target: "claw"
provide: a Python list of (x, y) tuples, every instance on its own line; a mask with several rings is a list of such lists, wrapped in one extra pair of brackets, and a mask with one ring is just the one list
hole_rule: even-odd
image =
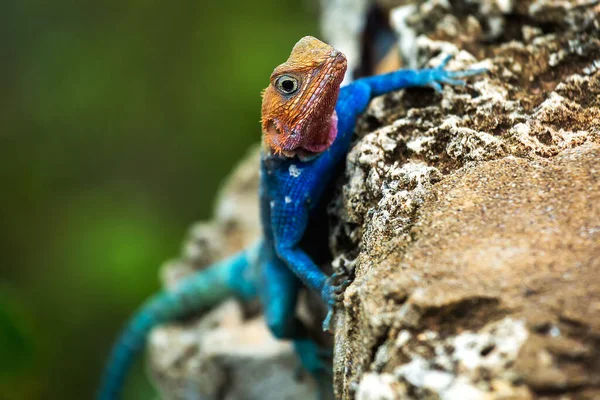
[(445, 77), (441, 79), (441, 82), (452, 85), (459, 86), (465, 86), (466, 84), (466, 82), (462, 80), (457, 79), (453, 79), (449, 77)]
[(433, 81), (429, 83), (429, 86), (433, 88), (436, 92), (441, 94), (443, 92), (442, 87), (440, 83), (436, 81)]
[(446, 73), (448, 78), (459, 78), (472, 76), (490, 72), (487, 68), (479, 68), (477, 69), (472, 69), (456, 71), (447, 71)]
[(323, 331), (332, 332), (332, 319), (336, 305), (342, 302), (343, 300), (344, 293), (347, 288), (352, 282), (352, 280), (348, 278), (348, 271), (340, 271), (332, 274), (328, 279), (322, 294), (324, 300), (328, 307), (328, 312), (323, 322)]
[(446, 56), (441, 63), (437, 68), (437, 69), (444, 70), (444, 69), (452, 58), (454, 58), (454, 55), (452, 54), (450, 54)]
[(339, 279), (340, 278), (348, 276), (346, 275), (348, 274), (344, 271), (340, 272), (335, 272), (331, 275), (330, 280), (331, 281), (335, 281)]
[(343, 293), (334, 294), (333, 297), (336, 303), (341, 303), (343, 301), (344, 297), (344, 293), (342, 292)]
[(333, 293), (337, 295), (342, 294), (346, 289), (352, 282), (350, 279), (345, 279), (342, 283), (333, 287)]
[(329, 306), (328, 312), (324, 320), (323, 319), (322, 327), (323, 331), (331, 333), (333, 333), (331, 325), (331, 322), (333, 314), (333, 307)]
[(489, 72), (489, 70), (485, 68), (472, 69), (455, 71), (447, 71), (445, 68), (450, 60), (453, 58), (453, 55), (447, 55), (439, 66), (431, 70), (431, 77), (428, 86), (432, 87), (437, 93), (442, 93), (442, 83), (457, 86), (464, 86), (467, 84), (460, 78), (464, 78)]

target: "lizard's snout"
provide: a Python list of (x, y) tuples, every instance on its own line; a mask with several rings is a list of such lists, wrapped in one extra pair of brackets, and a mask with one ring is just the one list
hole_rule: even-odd
[(330, 54), (330, 57), (335, 59), (335, 62), (338, 64), (346, 64), (346, 59), (345, 55), (341, 52), (335, 49), (333, 49)]

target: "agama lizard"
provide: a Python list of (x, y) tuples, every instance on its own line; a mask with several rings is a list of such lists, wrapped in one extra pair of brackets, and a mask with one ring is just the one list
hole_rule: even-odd
[(294, 47), (288, 60), (272, 72), (269, 85), (263, 93), (262, 116), (263, 145), (260, 169), (260, 209), (263, 237), (258, 245), (211, 266), (185, 279), (173, 290), (160, 293), (150, 298), (130, 320), (114, 347), (106, 368), (98, 400), (117, 399), (134, 356), (143, 348), (149, 331), (155, 326), (213, 306), (232, 295), (245, 301), (260, 297), (267, 325), (276, 338), (292, 339), (303, 367), (317, 376), (325, 374), (330, 367), (320, 359), (321, 349), (308, 336), (307, 331), (295, 314), (299, 290), (304, 286), (320, 295), (329, 310), (322, 327), (329, 331), (334, 308), (349, 281), (335, 274), (328, 277), (298, 245), (305, 232), (310, 216), (327, 185), (331, 183), (333, 172), (347, 154), (357, 119), (374, 97), (410, 86), (430, 86), (441, 92), (441, 84), (465, 85), (459, 78), (480, 74), (486, 70), (446, 71), (445, 66), (449, 57), (437, 68), (417, 70), (400, 70), (387, 74), (363, 78), (340, 88), (346, 69), (346, 58), (342, 53), (313, 37), (304, 37)]

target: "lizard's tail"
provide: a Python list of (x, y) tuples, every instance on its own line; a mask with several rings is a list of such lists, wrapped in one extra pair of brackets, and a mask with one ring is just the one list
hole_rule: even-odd
[(172, 290), (160, 292), (148, 299), (129, 321), (114, 346), (104, 372), (97, 400), (114, 400), (119, 399), (127, 373), (137, 354), (144, 347), (147, 336), (151, 329), (163, 323), (182, 317), (191, 313), (205, 310), (215, 305), (228, 297), (235, 295), (245, 298), (250, 298), (254, 296), (256, 291), (251, 266), (254, 261), (253, 249), (247, 249), (230, 258), (217, 263), (204, 270), (200, 271), (184, 280)]

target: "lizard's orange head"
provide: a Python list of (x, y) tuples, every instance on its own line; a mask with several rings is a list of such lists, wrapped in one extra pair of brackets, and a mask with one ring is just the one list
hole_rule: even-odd
[(323, 152), (333, 143), (337, 133), (337, 117), (335, 113), (335, 106), (347, 65), (345, 56), (337, 50), (313, 37), (308, 36), (301, 39), (294, 47), (287, 61), (275, 68), (270, 78), (270, 84), (263, 93), (262, 114), (263, 143), (270, 152), (288, 157), (310, 158)]

